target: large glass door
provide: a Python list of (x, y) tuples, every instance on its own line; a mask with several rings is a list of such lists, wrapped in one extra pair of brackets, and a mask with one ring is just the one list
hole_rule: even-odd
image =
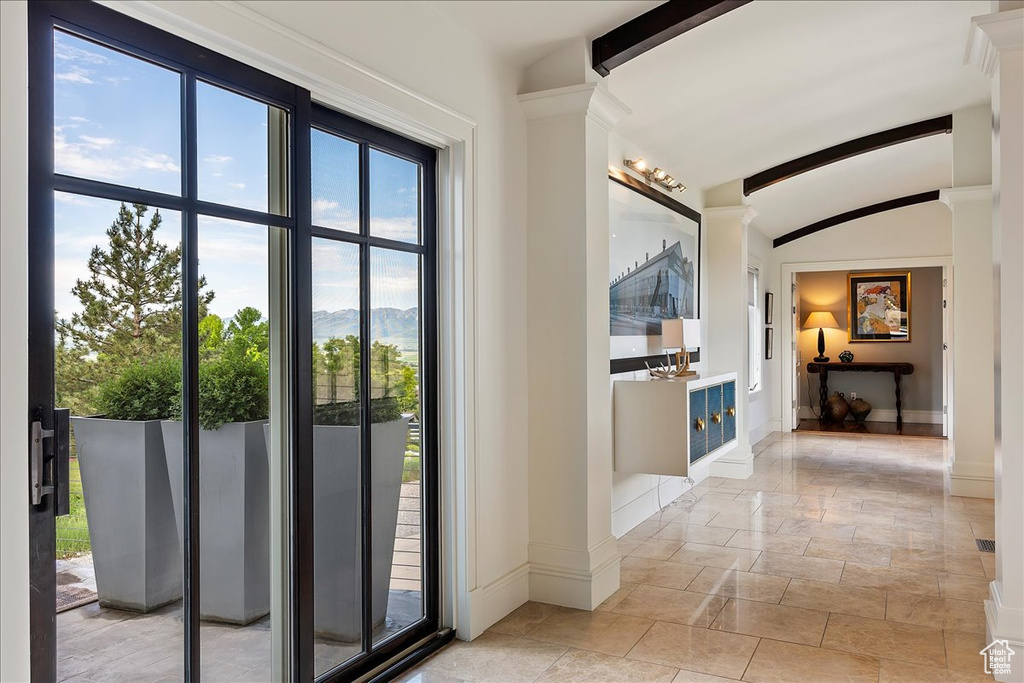
[(312, 271), (313, 441), (313, 579), (315, 600), (316, 674), (335, 678), (363, 673), (437, 630), (437, 465), (435, 433), (436, 357), (435, 231), (436, 151), (327, 109), (315, 107), (311, 142)]
[(304, 90), (92, 3), (40, 1), (30, 4), (30, 307), (31, 607), (33, 680), (350, 680), (398, 660), (439, 629), (438, 479), (436, 421), (436, 150), (312, 104)]

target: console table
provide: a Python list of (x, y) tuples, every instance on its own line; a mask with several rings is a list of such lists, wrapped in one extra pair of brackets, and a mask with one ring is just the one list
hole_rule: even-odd
[(808, 362), (807, 371), (813, 374), (820, 374), (820, 414), (824, 420), (828, 391), (828, 372), (833, 371), (862, 372), (879, 372), (890, 373), (894, 375), (897, 419), (897, 431), (902, 432), (901, 391), (901, 377), (912, 374), (914, 370), (913, 364), (905, 362), (852, 362), (848, 363), (838, 362)]

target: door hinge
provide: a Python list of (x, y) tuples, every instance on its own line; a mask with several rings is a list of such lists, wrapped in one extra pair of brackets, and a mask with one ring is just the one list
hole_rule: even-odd
[(947, 301), (944, 299), (942, 304), (944, 309), (947, 307)]
[(948, 350), (948, 345), (945, 343), (943, 343), (943, 350), (946, 351)]
[(943, 412), (942, 410), (943, 415), (947, 415), (947, 407), (945, 404), (943, 407)]

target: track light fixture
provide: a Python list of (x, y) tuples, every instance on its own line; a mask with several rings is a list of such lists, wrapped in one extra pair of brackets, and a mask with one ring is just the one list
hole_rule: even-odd
[(669, 191), (677, 190), (681, 192), (686, 191), (686, 186), (679, 182), (664, 170), (658, 167), (651, 169), (641, 157), (634, 160), (627, 159), (623, 161), (626, 167), (643, 176), (648, 184), (656, 183)]

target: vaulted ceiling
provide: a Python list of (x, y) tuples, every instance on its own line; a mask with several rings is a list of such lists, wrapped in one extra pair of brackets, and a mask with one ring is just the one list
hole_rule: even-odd
[[(941, 115), (989, 101), (989, 79), (963, 62), (970, 17), (990, 12), (987, 0), (756, 0), (704, 24), (616, 68), (607, 79), (610, 90), (634, 110), (616, 129), (657, 163), (694, 188), (705, 189), (857, 137)], [(749, 201), (760, 214), (753, 225), (771, 238), (836, 214), (870, 204), (950, 185), (952, 144), (949, 135), (941, 135), (873, 152), (819, 169), (750, 195)], [(434, 0), (433, 4), (520, 67), (533, 62), (561, 40), (578, 36), (594, 38), (659, 4), (655, 2), (462, 2)]]
[[(980, 71), (963, 63), (970, 17), (990, 11), (985, 1), (798, 2), (758, 1), (742, 6), (631, 61), (610, 73), (607, 84), (635, 112), (619, 125), (619, 132), (650, 154), (650, 159), (696, 187), (708, 188), (857, 137), (988, 102), (990, 82)], [(759, 213), (755, 226), (771, 238), (856, 207), (950, 185), (951, 136), (941, 135), (873, 152), (825, 167), (752, 194), (748, 201)]]

